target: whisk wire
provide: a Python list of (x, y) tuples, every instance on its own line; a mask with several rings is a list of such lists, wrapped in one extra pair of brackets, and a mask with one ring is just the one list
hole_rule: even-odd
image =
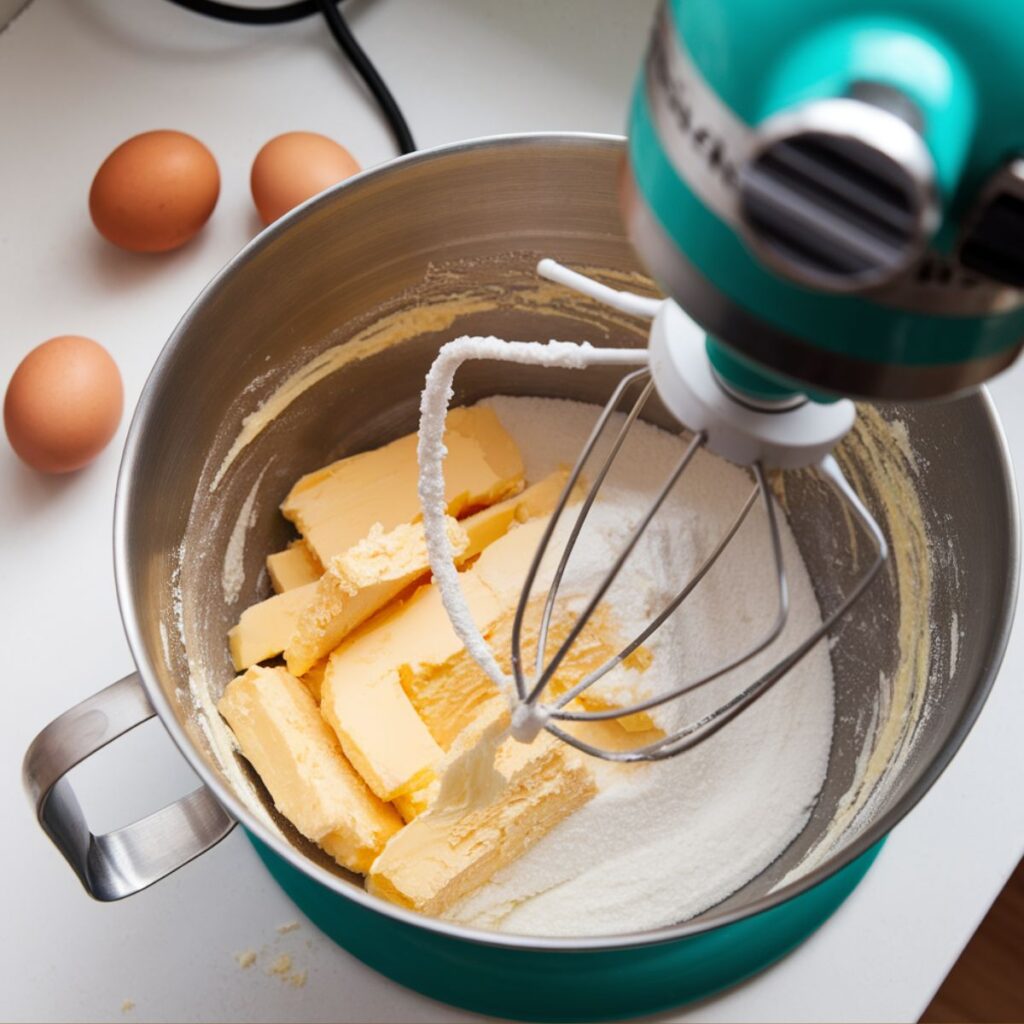
[[(639, 523), (632, 532), (623, 548), (582, 611), (577, 617), (566, 638), (551, 660), (547, 662), (528, 699), (534, 700), (542, 693), (570, 649), (585, 628), (602, 599), (614, 582), (642, 536), (685, 470), (705, 441), (704, 434), (696, 434)], [(556, 593), (558, 587), (553, 583), (550, 593)]]
[[(880, 528), (853, 490), (833, 457), (827, 455), (817, 466), (824, 478), (850, 506), (857, 521), (870, 537), (876, 553), (870, 566), (835, 609), (800, 643), (751, 684), (705, 716), (675, 732), (645, 746), (623, 751), (610, 750), (591, 744), (549, 721), (546, 726), (549, 732), (583, 752), (608, 760), (630, 762), (662, 760), (682, 753), (705, 741), (730, 722), (766, 693), (808, 654), (811, 649), (830, 631), (867, 589), (888, 557), (888, 545)], [(641, 709), (646, 702), (642, 702), (633, 708), (616, 710), (614, 714), (599, 717), (618, 717)], [(781, 559), (781, 541), (773, 546), (777, 557)], [(769, 515), (774, 519), (775, 513), (769, 502)], [(551, 717), (569, 717), (564, 711)], [(774, 529), (777, 534), (777, 520)]]
[[(755, 478), (755, 486), (728, 528), (713, 549), (683, 587), (658, 615), (620, 652), (555, 700), (549, 712), (551, 717), (571, 721), (594, 721), (615, 719), (661, 706), (713, 681), (754, 657), (776, 640), (785, 626), (789, 609), (788, 584), (782, 552), (779, 526), (762, 467), (755, 463), (752, 468)], [(563, 710), (567, 704), (609, 672), (652, 635), (680, 606), (710, 571), (744, 522), (758, 497), (765, 502), (768, 529), (776, 577), (776, 614), (772, 625), (763, 637), (741, 653), (695, 680), (681, 685), (666, 693), (657, 695), (626, 707), (599, 711), (581, 711)]]
[[(543, 673), (548, 633), (559, 587), (577, 541), (598, 493), (636, 419), (644, 407), (654, 387), (649, 371), (641, 370), (625, 377), (625, 387), (617, 389), (609, 400), (584, 449), (583, 454), (566, 485), (565, 497), (566, 503), (606, 426), (621, 398), (632, 384), (647, 378), (645, 385), (634, 402), (616, 436), (609, 451), (583, 501), (566, 542), (545, 601), (538, 633), (535, 674), (539, 676)], [(545, 552), (541, 550), (541, 560)], [(542, 550), (546, 545), (542, 541)]]
[[(748, 497), (728, 530), (723, 535), (714, 549), (683, 587), (654, 619), (624, 647), (615, 655), (585, 677), (574, 687), (557, 697), (552, 706), (552, 717), (564, 717), (556, 714), (554, 709), (560, 710), (610, 671), (622, 663), (656, 631), (674, 612), (705, 576), (745, 520), (758, 494), (756, 487)], [(616, 709), (609, 717), (620, 717), (623, 712)]]
[[(518, 694), (521, 700), (527, 700), (526, 679), (522, 665), (522, 651), (521, 636), (524, 617), (540, 567), (562, 515), (592, 453), (623, 396), (633, 384), (643, 380), (648, 381), (640, 397), (645, 402), (651, 387), (649, 371), (644, 367), (623, 376), (603, 409), (570, 473), (557, 503), (547, 523), (526, 575), (514, 617), (511, 638), (511, 666)], [(541, 669), (554, 601), (549, 591), (538, 632), (538, 674)], [(560, 563), (562, 572), (582, 524), (579, 515)], [(627, 423), (632, 425), (642, 408), (642, 401), (638, 400), (627, 415)], [(588, 512), (596, 495), (596, 485), (587, 496), (581, 514)], [(626, 434), (621, 429), (616, 443), (620, 446)]]

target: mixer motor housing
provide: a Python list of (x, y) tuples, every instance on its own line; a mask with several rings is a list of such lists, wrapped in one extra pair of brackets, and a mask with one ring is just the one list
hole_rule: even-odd
[(1014, 361), (1024, 337), (1024, 113), (1012, 99), (1024, 94), (1024, 4), (1008, 0), (890, 0), (888, 15), (864, 14), (855, 0), (810, 0), (780, 5), (748, 0), (664, 0), (632, 103), (623, 206), (630, 239), (655, 278), (724, 348), (714, 366), (725, 383), (757, 393), (786, 388), (812, 394), (903, 400), (944, 396), (976, 386)]

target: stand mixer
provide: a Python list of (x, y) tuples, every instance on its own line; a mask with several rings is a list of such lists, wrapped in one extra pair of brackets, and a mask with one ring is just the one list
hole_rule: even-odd
[[(456, 926), (384, 903), (327, 864), (299, 835), (275, 826), (273, 800), (237, 774), (234, 752), (217, 753), (188, 697), (190, 657), (215, 667), (214, 683), (229, 678), (224, 639), (233, 611), (224, 601), (222, 568), (239, 511), (253, 492), (258, 521), (246, 540), (246, 596), (258, 597), (264, 556), (284, 541), (275, 512), (286, 475), (414, 429), (409, 417), (440, 336), (423, 330), (450, 299), (485, 294), (489, 300), (458, 333), (494, 332), (508, 338), (588, 338), (627, 320), (588, 303), (551, 301), (558, 286), (531, 287), (520, 254), (553, 255), (574, 267), (635, 268), (617, 220), (615, 184), (623, 144), (611, 138), (536, 136), (465, 144), (387, 164), (313, 202), (258, 239), (219, 276), (178, 327), (144, 392), (125, 452), (115, 519), (116, 578), (129, 644), (140, 671), (61, 718), (48, 732), (46, 776), (32, 775), (37, 800), (59, 773), (155, 710), (203, 787), (155, 816), (103, 838), (73, 801), (74, 776), (38, 812), (88, 887), (122, 897), (190, 860), (238, 822), (287, 893), (318, 928), (395, 981), (486, 1013), (546, 1019), (584, 1019), (657, 1012), (745, 977), (789, 950), (832, 911), (863, 875), (883, 836), (901, 820), (952, 758), (984, 701), (1004, 647), (1016, 581), (1015, 508), (997, 421), (984, 396), (971, 396), (945, 414), (928, 407), (900, 411), (921, 470), (907, 486), (935, 518), (936, 552), (955, 551), (960, 571), (943, 579), (924, 603), (947, 626), (959, 614), (949, 645), (919, 659), (919, 644), (900, 649), (897, 625), (908, 622), (929, 646), (928, 613), (908, 620), (896, 599), (915, 583), (915, 575), (880, 573), (854, 615), (876, 629), (845, 629), (834, 650), (835, 722), (826, 785), (804, 835), (767, 872), (699, 919), (631, 933), (625, 921), (612, 935), (544, 940)], [(908, 725), (888, 748), (907, 755), (873, 788), (876, 799), (834, 843), (831, 830), (858, 775), (882, 689), (862, 668), (889, 670), (890, 664), (914, 678), (913, 694), (936, 700), (939, 713), (918, 717), (910, 700), (894, 702)], [(808, 524), (812, 572), (828, 571), (829, 525), (843, 532), (836, 549), (848, 551), (842, 516), (811, 470), (787, 487), (789, 521)], [(283, 376), (320, 358), (335, 341), (344, 365), (296, 397), (286, 413), (234, 454), (247, 417), (275, 395)], [(634, 349), (629, 363), (561, 376), (576, 400), (602, 403), (622, 375), (643, 367)], [(369, 357), (354, 331), (379, 324), (381, 303), (409, 324), (401, 340)], [(844, 468), (888, 531), (902, 521), (874, 501), (883, 490), (854, 453)], [(463, 393), (470, 402), (502, 389), (505, 365), (477, 366)], [(661, 767), (621, 774), (666, 776), (716, 753), (709, 744)], [(550, 394), (549, 377), (536, 370), (508, 383), (519, 393)], [(708, 742), (743, 729), (788, 682), (789, 676), (754, 708)], [(114, 874), (98, 872), (96, 859), (113, 842), (124, 857)], [(160, 823), (176, 825), (172, 842), (142, 843)], [(841, 570), (823, 581), (824, 595), (855, 583)], [(215, 494), (209, 485), (225, 459), (234, 459)], [(826, 498), (829, 514), (815, 515), (815, 498)], [(429, 277), (437, 262), (459, 272)], [(649, 317), (663, 308), (641, 303), (636, 312)], [(826, 847), (829, 852), (810, 864), (805, 853)], [(642, 291), (618, 276), (601, 280)], [(720, 680), (698, 695), (718, 697)], [(682, 877), (666, 871), (666, 884), (683, 885)], [(936, 557), (936, 577), (950, 565)], [(753, 772), (763, 764), (753, 744)], [(765, 568), (773, 559), (766, 535)]]
[[(610, 289), (547, 259), (537, 267), (540, 275), (652, 323), (646, 350), (463, 339), (444, 345), (428, 376), (421, 408), (420, 489), (432, 568), (456, 632), (491, 679), (515, 697), (511, 733), (526, 743), (543, 728), (589, 754), (617, 761), (660, 760), (692, 749), (764, 695), (845, 615), (866, 589), (887, 557), (886, 539), (829, 454), (855, 422), (853, 399), (933, 399), (973, 388), (1014, 361), (1024, 341), (1024, 157), (1018, 109), (1004, 97), (1024, 94), (1024, 70), (1014, 45), (1024, 32), (1024, 8), (1005, 2), (895, 0), (885, 14), (865, 14), (847, 0), (818, 0), (767, 13), (757, 0), (666, 0), (659, 12), (630, 114), (628, 158), (621, 189), (623, 216), (635, 251), (670, 298), (660, 301)], [(444, 525), (443, 418), (458, 366), (472, 357), (581, 368), (599, 364), (631, 367), (609, 399), (569, 478), (524, 581), (511, 638), (511, 677), (501, 668), (473, 621), (462, 595)], [(874, 550), (869, 567), (819, 627), (712, 711), (655, 741), (628, 751), (605, 749), (568, 732), (560, 723), (614, 719), (660, 706), (740, 668), (776, 640), (786, 623), (788, 600), (775, 505), (765, 473), (810, 467), (840, 496)], [(547, 693), (551, 680), (658, 510), (701, 447), (751, 471), (754, 489), (736, 517), (676, 595), (617, 655), (555, 698)], [(624, 708), (579, 710), (571, 702), (628, 657), (693, 594), (758, 501), (764, 506), (777, 585), (777, 613), (769, 632), (707, 673)], [(547, 637), (565, 568), (594, 501), (631, 427), (654, 393), (693, 439), (557, 649), (548, 658)], [(626, 395), (638, 391), (583, 501), (560, 553), (541, 615), (535, 662), (529, 665), (522, 649), (523, 620), (545, 555), (585, 468)]]

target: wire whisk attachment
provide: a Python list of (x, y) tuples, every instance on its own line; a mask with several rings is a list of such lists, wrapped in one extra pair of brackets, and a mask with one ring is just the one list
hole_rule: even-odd
[[(612, 290), (547, 259), (538, 266), (540, 274), (626, 312), (653, 320), (650, 350), (598, 348), (585, 344), (504, 342), (494, 338), (464, 338), (444, 345), (429, 372), (422, 399), (419, 448), (421, 497), (431, 566), (453, 626), (475, 660), (497, 684), (515, 695), (511, 734), (528, 743), (543, 729), (587, 754), (618, 762), (660, 761), (696, 747), (741, 714), (792, 670), (858, 601), (885, 562), (889, 549), (882, 531), (849, 484), (829, 450), (853, 424), (853, 404), (845, 402), (814, 408), (804, 400), (751, 407), (716, 379), (703, 348), (678, 330), (684, 316), (675, 304)], [(598, 364), (628, 367), (599, 416), (569, 476), (525, 576), (511, 630), (511, 677), (505, 674), (474, 623), (459, 584), (444, 524), (443, 429), (455, 371), (466, 359), (487, 359), (583, 369)], [(642, 714), (677, 700), (749, 664), (781, 638), (787, 624), (790, 602), (778, 508), (767, 479), (767, 467), (815, 466), (869, 540), (873, 553), (869, 566), (817, 628), (709, 713), (634, 749), (608, 749), (573, 731), (572, 723), (600, 722)], [(752, 479), (751, 490), (711, 548), (662, 608), (615, 655), (567, 686), (552, 687), (553, 680), (669, 496), (685, 484), (684, 475), (702, 448), (747, 467)], [(623, 663), (681, 609), (718, 562), (757, 505), (764, 509), (765, 543), (774, 576), (775, 610), (767, 629), (738, 653), (662, 692), (624, 706), (584, 708), (578, 698)], [(553, 617), (573, 551), (622, 448), (655, 391), (687, 431), (688, 444), (605, 572), (558, 643), (551, 643)], [(525, 654), (526, 617), (556, 536), (563, 545), (542, 606), (533, 656)], [(558, 528), (600, 444), (611, 441), (594, 473), (563, 544)], [(614, 417), (627, 406), (621, 424), (612, 428)], [(687, 416), (672, 399), (681, 394)]]
[[(749, 468), (754, 481), (750, 492), (709, 552), (664, 607), (621, 650), (568, 689), (546, 701), (545, 694), (558, 669), (585, 628), (660, 509), (706, 441), (704, 433), (695, 433), (607, 572), (579, 612), (562, 643), (548, 656), (548, 640), (552, 619), (569, 560), (601, 488), (630, 431), (654, 389), (649, 371), (640, 369), (625, 376), (606, 405), (566, 483), (566, 487), (548, 523), (528, 571), (513, 620), (511, 666), (520, 703), (513, 716), (513, 734), (526, 741), (542, 728), (588, 754), (620, 762), (661, 760), (689, 750), (721, 729), (767, 692), (809, 652), (851, 608), (871, 582), (887, 558), (887, 545), (881, 530), (847, 482), (832, 455), (819, 462), (819, 472), (845, 502), (870, 539), (875, 553), (868, 569), (818, 628), (737, 694), (705, 716), (646, 745), (628, 750), (608, 750), (567, 731), (560, 723), (606, 721), (643, 713), (678, 699), (743, 666), (773, 644), (784, 631), (789, 612), (789, 593), (777, 510), (763, 465), (756, 461)], [(757, 504), (765, 510), (766, 542), (775, 576), (775, 612), (768, 630), (735, 656), (724, 659), (714, 667), (663, 692), (628, 705), (602, 710), (585, 710), (573, 705), (577, 698), (620, 665), (679, 610), (718, 561)], [(577, 512), (552, 577), (541, 615), (534, 658), (525, 659), (523, 649), (524, 623), (540, 569), (578, 482), (625, 396), (639, 389)]]

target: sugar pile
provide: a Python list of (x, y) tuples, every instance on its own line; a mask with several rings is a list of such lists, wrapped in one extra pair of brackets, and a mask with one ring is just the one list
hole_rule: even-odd
[[(601, 935), (664, 926), (692, 917), (730, 895), (772, 863), (804, 828), (825, 776), (832, 733), (833, 687), (827, 646), (821, 644), (763, 698), (722, 731), (691, 752), (659, 764), (617, 765), (588, 758), (599, 779), (599, 796), (552, 831), (525, 855), (449, 912), (449, 917), (466, 924), (533, 935)], [(655, 658), (644, 675), (621, 671), (608, 685), (657, 692), (694, 677), (744, 648), (769, 628), (776, 612), (775, 582), (763, 510), (756, 506), (714, 569), (684, 605), (646, 644)], [(745, 472), (700, 452), (608, 595), (625, 637), (642, 627), (678, 589), (736, 515), (752, 486)], [(636, 425), (603, 489), (568, 569), (569, 591), (583, 592), (599, 578), (686, 446), (680, 438), (645, 424)], [(561, 400), (499, 397), (486, 400), (521, 447), (529, 482), (574, 461), (597, 416), (594, 406)], [(772, 663), (820, 622), (820, 614), (807, 573), (783, 519), (783, 549), (789, 576), (791, 609), (787, 626), (779, 640), (748, 665), (659, 710), (658, 724), (667, 729), (702, 716)]]

